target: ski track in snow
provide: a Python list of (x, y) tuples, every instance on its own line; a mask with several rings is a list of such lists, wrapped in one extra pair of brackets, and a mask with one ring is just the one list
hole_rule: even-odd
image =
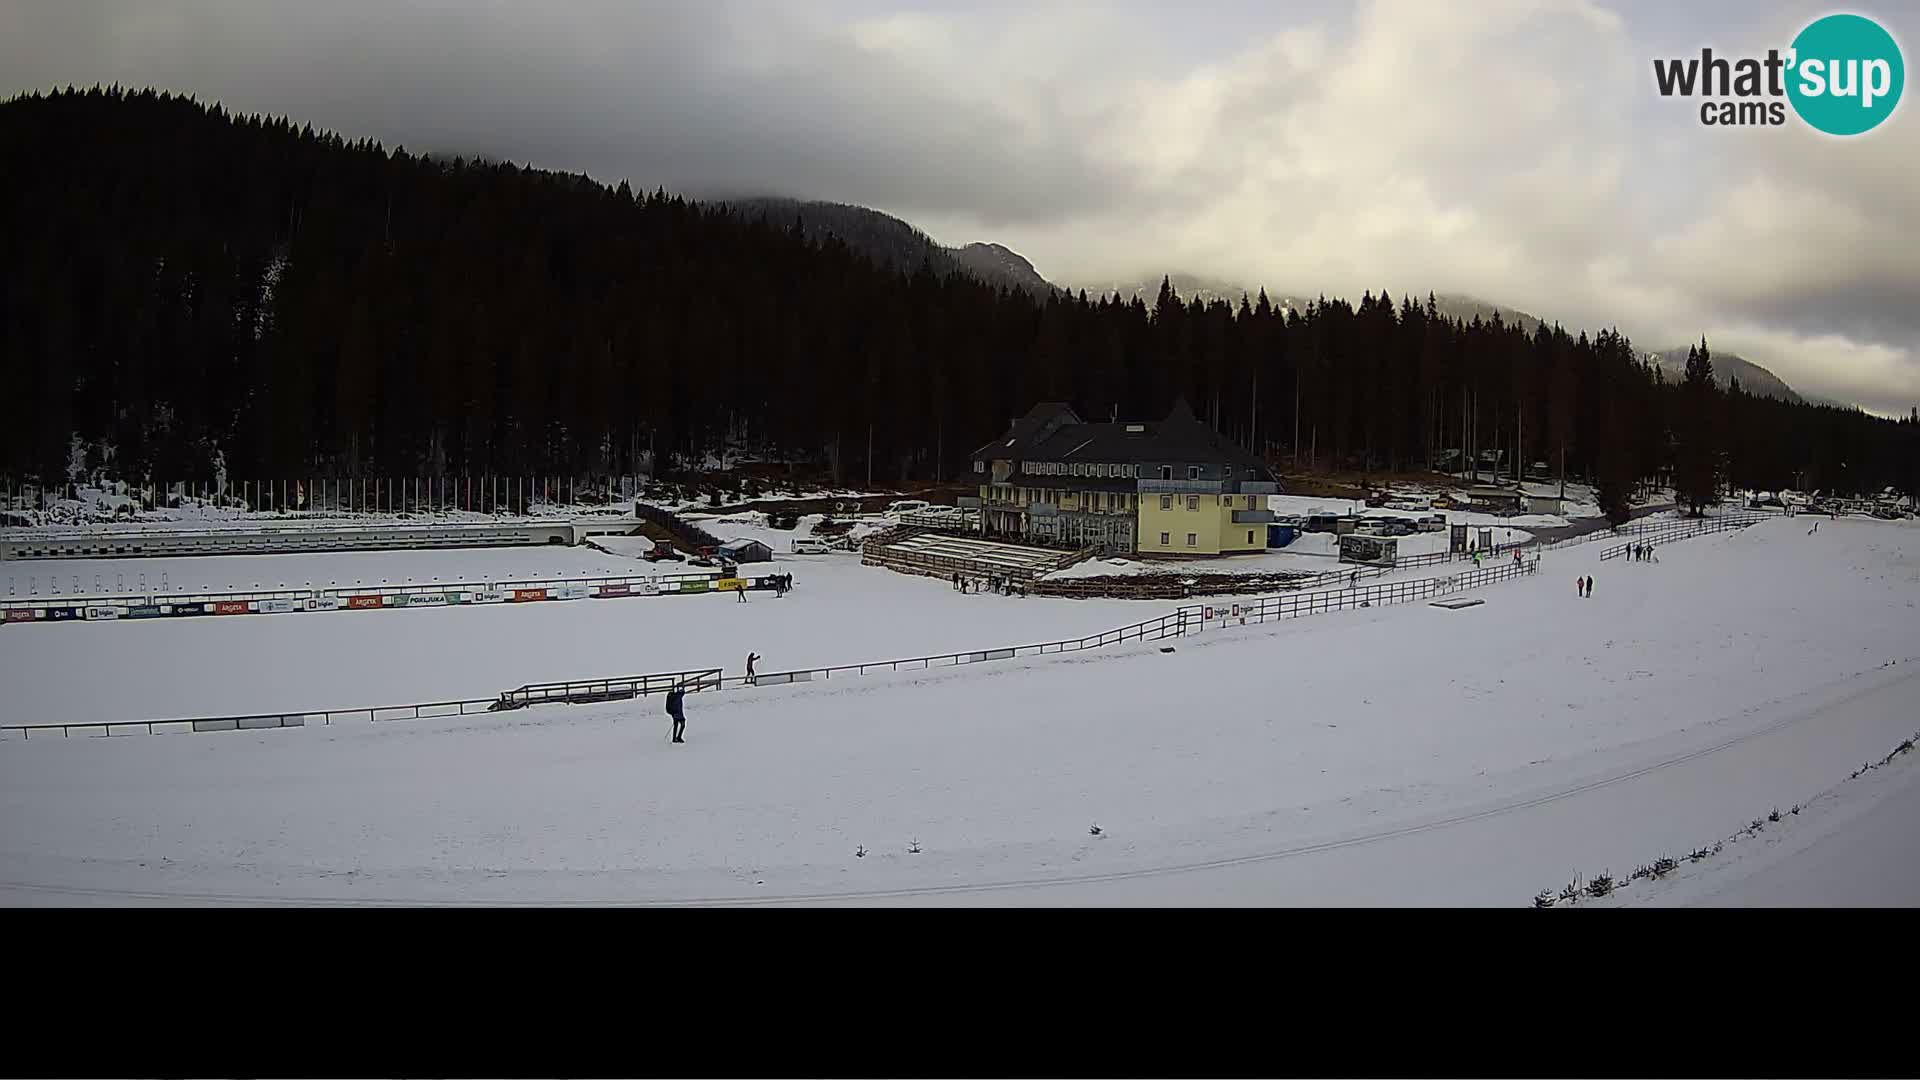
[[(688, 746), (672, 747), (651, 701), (332, 729), (9, 743), (0, 748), (0, 892), (14, 904), (50, 900), (258, 902), (1448, 903), (1516, 904), (1576, 873), (1631, 865), (1736, 829), (1760, 807), (1803, 799), (1910, 733), (1920, 625), (1920, 528), (1879, 522), (1832, 522), (1815, 538), (1785, 520), (1666, 546), (1660, 565), (1595, 561), (1597, 547), (1550, 553), (1539, 576), (1482, 590), (1485, 606), (1454, 613), (1414, 604), (1176, 639), (1171, 656), (1153, 646), (692, 697)], [(929, 620), (950, 618), (1007, 642), (1008, 612), (1085, 611), (1083, 631), (1145, 618), (1145, 608), (974, 596), (842, 561), (841, 589), (690, 609), (681, 638), (764, 632), (772, 612), (793, 604), (780, 632), (824, 638), (878, 620), (894, 586)], [(705, 602), (695, 597), (556, 605), (548, 640), (612, 612)], [(769, 614), (712, 625), (690, 615), (738, 608)], [(1575, 599), (1572, 578), (1591, 571), (1599, 582), (1593, 599)], [(232, 621), (333, 625), (331, 617)]]

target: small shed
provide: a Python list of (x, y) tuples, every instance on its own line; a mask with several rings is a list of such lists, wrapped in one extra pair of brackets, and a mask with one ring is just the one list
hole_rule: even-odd
[(1526, 499), (1527, 511), (1533, 514), (1558, 515), (1563, 513), (1565, 500), (1556, 495), (1528, 495)]
[(720, 557), (736, 563), (768, 562), (772, 560), (772, 549), (767, 545), (757, 540), (737, 538), (725, 542), (717, 548), (717, 553)]

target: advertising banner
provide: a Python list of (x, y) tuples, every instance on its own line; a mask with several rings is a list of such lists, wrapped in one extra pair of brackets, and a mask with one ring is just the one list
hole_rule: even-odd
[(599, 597), (625, 597), (631, 594), (629, 584), (603, 584), (598, 586), (595, 595)]
[(171, 613), (171, 607), (166, 605), (135, 605), (126, 609), (124, 617), (133, 618), (146, 618), (163, 616)]
[(1397, 540), (1352, 534), (1340, 538), (1339, 562), (1381, 566), (1393, 566), (1397, 557)]
[(534, 589), (517, 589), (513, 591), (512, 598), (513, 602), (525, 602), (546, 600), (548, 591), (539, 587)]
[(20, 622), (33, 621), (38, 615), (35, 609), (19, 608), (9, 608), (4, 611), (4, 622)]
[(552, 599), (561, 600), (575, 600), (588, 597), (589, 593), (588, 587), (581, 585), (570, 585), (561, 587), (552, 591)]
[(252, 604), (248, 601), (219, 601), (210, 605), (210, 613), (218, 615), (227, 615), (248, 613), (252, 611)]
[(409, 607), (441, 606), (449, 602), (445, 593), (415, 593), (404, 595), (404, 606)]
[(259, 601), (259, 611), (266, 613), (287, 613), (303, 610), (303, 605), (301, 601), (288, 598), (277, 598)]
[(84, 619), (89, 620), (107, 620), (120, 618), (123, 610), (117, 607), (87, 607), (84, 611)]
[(337, 596), (329, 596), (307, 599), (305, 606), (308, 611), (330, 611), (340, 609), (342, 605), (341, 598)]
[(377, 595), (348, 596), (346, 606), (350, 609), (367, 609), (384, 607), (384, 597)]
[(510, 598), (508, 593), (498, 590), (482, 590), (467, 594), (467, 603), (480, 604), (487, 604), (507, 602)]
[(684, 593), (702, 593), (708, 591), (709, 583), (706, 579), (692, 579), (680, 581), (678, 591)]

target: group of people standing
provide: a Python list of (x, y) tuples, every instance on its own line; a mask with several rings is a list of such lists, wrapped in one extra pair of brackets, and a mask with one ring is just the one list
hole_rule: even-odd
[(1633, 561), (1640, 562), (1658, 562), (1653, 545), (1649, 543), (1634, 543), (1629, 546), (1630, 555)]
[(1592, 597), (1593, 579), (1589, 574), (1576, 579), (1577, 591), (1577, 595), (1581, 597)]
[(950, 579), (953, 589), (963, 593), (992, 592), (1000, 595), (1025, 597), (1027, 593), (1027, 583), (1010, 578), (990, 577), (981, 579), (969, 578), (957, 572)]

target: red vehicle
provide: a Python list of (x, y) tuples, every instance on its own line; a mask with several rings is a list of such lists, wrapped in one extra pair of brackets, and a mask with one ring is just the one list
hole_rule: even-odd
[(644, 553), (643, 558), (647, 561), (683, 561), (685, 556), (675, 551), (670, 543), (656, 541), (651, 549)]

